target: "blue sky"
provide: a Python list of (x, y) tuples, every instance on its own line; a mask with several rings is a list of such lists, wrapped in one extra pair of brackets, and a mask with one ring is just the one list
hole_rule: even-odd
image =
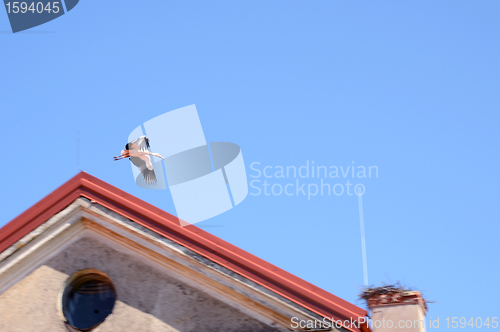
[[(77, 173), (77, 131), (81, 131), (80, 169), (170, 212), (175, 212), (169, 191), (150, 191), (134, 186), (128, 161), (115, 162), (111, 159), (122, 149), (131, 130), (159, 114), (195, 103), (208, 141), (228, 141), (240, 144), (249, 177), (256, 174), (249, 165), (257, 161), (262, 166), (304, 166), (307, 161), (326, 166), (378, 166), (379, 178), (350, 180), (367, 188), (363, 196), (369, 280), (372, 284), (399, 282), (422, 291), (427, 298), (438, 302), (430, 305), (428, 317), (439, 318), (444, 329), (446, 317), (498, 317), (499, 265), (498, 164), (500, 82), (499, 1), (472, 1), (222, 1), (151, 1), (147, 3), (82, 0), (75, 9), (55, 20), (25, 32), (11, 34), (6, 12), (0, 12), (0, 101), (3, 147), (0, 226), (7, 223)], [(356, 299), (363, 281), (358, 203), (356, 196), (323, 196), (249, 195), (239, 206), (203, 223), (198, 226), (326, 290), (360, 306), (365, 306)], [(268, 179), (285, 186), (296, 179)], [(326, 179), (332, 185), (349, 179)]]

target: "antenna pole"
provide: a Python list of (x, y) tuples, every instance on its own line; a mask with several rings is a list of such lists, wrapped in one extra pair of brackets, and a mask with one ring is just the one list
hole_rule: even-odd
[(368, 279), (367, 266), (366, 249), (365, 234), (363, 209), (362, 198), (362, 194), (360, 190), (357, 194), (358, 195), (359, 209), (360, 222), (361, 238), (362, 255), (363, 259), (363, 267), (364, 283), (365, 287), (368, 287)]
[(76, 157), (77, 167), (81, 172), (80, 163), (80, 132), (81, 131), (77, 130), (77, 155)]

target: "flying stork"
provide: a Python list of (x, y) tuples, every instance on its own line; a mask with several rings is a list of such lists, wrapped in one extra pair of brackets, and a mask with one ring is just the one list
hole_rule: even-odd
[(156, 153), (151, 153), (149, 150), (150, 146), (149, 144), (149, 140), (146, 136), (142, 136), (130, 142), (125, 146), (125, 150), (122, 150), (120, 156), (114, 156), (114, 161), (128, 158), (140, 170), (143, 177), (145, 183), (152, 185), (157, 183), (156, 177), (151, 160), (149, 156), (155, 156), (165, 160), (160, 154)]

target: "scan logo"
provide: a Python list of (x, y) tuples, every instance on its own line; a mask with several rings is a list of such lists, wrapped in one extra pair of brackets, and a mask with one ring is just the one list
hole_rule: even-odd
[(37, 0), (16, 1), (4, 0), (5, 6), (13, 33), (29, 29), (55, 19), (63, 15), (73, 9), (78, 4), (79, 0), (61, 0), (57, 1)]
[[(144, 135), (149, 138), (152, 150), (164, 157), (165, 161), (152, 156), (152, 162), (157, 181), (154, 185), (145, 183), (139, 169), (132, 164), (132, 170), (136, 184), (142, 188), (155, 189), (166, 189), (168, 184), (178, 216), (184, 226), (205, 220), (218, 215), (228, 210), (242, 202), (248, 194), (247, 178), (242, 154), (239, 146), (233, 143), (225, 142), (211, 142), (207, 144), (195, 105), (192, 105), (165, 113), (146, 122), (132, 131), (128, 140), (130, 142)], [(165, 183), (164, 171), (167, 179)]]

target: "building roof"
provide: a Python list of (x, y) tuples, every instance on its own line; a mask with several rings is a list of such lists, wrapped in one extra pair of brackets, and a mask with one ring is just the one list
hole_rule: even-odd
[(81, 171), (77, 175), (0, 229), (0, 253), (8, 248), (80, 197), (84, 197), (101, 205), (161, 235), (254, 282), (323, 317), (347, 320), (351, 319), (355, 321), (360, 317), (366, 316), (366, 311), (255, 256), (193, 225), (181, 227), (178, 218), (93, 176)]

